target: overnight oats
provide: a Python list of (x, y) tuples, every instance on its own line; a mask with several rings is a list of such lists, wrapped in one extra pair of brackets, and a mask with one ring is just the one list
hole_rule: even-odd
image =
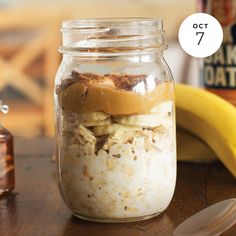
[[(152, 74), (140, 73), (126, 73), (114, 70), (109, 73), (98, 73), (99, 64), (111, 63), (101, 61), (97, 57), (95, 62), (98, 66), (93, 66), (94, 70), (89, 72), (81, 67), (78, 58), (73, 61), (66, 59), (67, 63), (60, 68), (56, 81), (55, 92), (55, 103), (58, 144), (58, 170), (60, 191), (65, 202), (75, 216), (89, 220), (109, 222), (120, 222), (142, 220), (157, 215), (166, 209), (170, 202), (175, 188), (176, 172), (176, 148), (174, 102), (174, 87), (169, 70), (167, 66), (160, 66), (158, 71), (153, 70)], [(113, 48), (112, 54), (116, 53)]]

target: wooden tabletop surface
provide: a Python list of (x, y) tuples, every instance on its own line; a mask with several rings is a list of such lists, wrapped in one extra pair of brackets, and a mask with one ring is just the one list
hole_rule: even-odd
[[(15, 159), (16, 167), (16, 189), (10, 194), (0, 197), (0, 236), (72, 236), (76, 235), (85, 236), (107, 236), (113, 236), (120, 235), (124, 236), (155, 235), (171, 235), (176, 226), (188, 217), (207, 206), (222, 200), (236, 197), (236, 181), (223, 166), (219, 163), (210, 164), (178, 163), (178, 173), (176, 189), (172, 202), (166, 211), (158, 217), (145, 221), (133, 223), (111, 224), (97, 223), (87, 222), (73, 217), (63, 202), (60, 196), (57, 185), (56, 176), (56, 164), (52, 160), (52, 156), (54, 148), (53, 141), (49, 139), (41, 138), (36, 138), (32, 139), (15, 139), (16, 155)], [(222, 235), (232, 236), (236, 234), (236, 225)]]

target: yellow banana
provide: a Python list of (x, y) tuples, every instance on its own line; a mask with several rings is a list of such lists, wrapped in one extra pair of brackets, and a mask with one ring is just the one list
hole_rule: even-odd
[(216, 95), (205, 90), (182, 84), (176, 84), (176, 109), (177, 125), (193, 133), (205, 141), (214, 151), (218, 157), (236, 178), (236, 108), (228, 102)]
[(179, 161), (196, 162), (212, 162), (217, 160), (217, 158), (215, 154), (211, 148), (203, 141), (193, 134), (183, 129), (179, 128), (177, 128), (177, 156)]

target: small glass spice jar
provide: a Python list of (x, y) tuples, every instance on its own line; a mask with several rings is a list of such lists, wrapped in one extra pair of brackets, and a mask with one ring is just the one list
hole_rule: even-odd
[[(7, 129), (3, 127), (1, 123), (0, 124), (0, 194), (2, 194), (6, 192), (8, 192), (14, 189), (15, 182), (14, 167), (14, 161), (13, 140), (13, 136)], [(0, 111), (5, 114), (8, 113), (8, 107), (7, 105), (3, 105), (2, 101), (0, 99)]]

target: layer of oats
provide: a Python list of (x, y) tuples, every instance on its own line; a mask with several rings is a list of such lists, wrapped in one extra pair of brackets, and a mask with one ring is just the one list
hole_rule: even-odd
[(168, 205), (174, 192), (176, 175), (176, 160), (174, 127), (172, 111), (166, 112), (164, 103), (163, 108), (159, 114), (160, 118), (160, 124), (156, 127), (138, 127), (134, 129), (118, 128), (123, 126), (116, 125), (115, 121), (111, 118), (104, 117), (110, 120), (110, 124), (114, 124), (109, 134), (96, 136), (93, 131), (97, 127), (81, 125), (81, 115), (77, 113), (62, 111), (62, 120), (61, 127), (62, 131), (60, 159), (59, 161), (61, 176), (61, 192), (66, 202), (74, 213), (90, 217), (111, 218), (122, 218), (137, 217), (162, 212)]

